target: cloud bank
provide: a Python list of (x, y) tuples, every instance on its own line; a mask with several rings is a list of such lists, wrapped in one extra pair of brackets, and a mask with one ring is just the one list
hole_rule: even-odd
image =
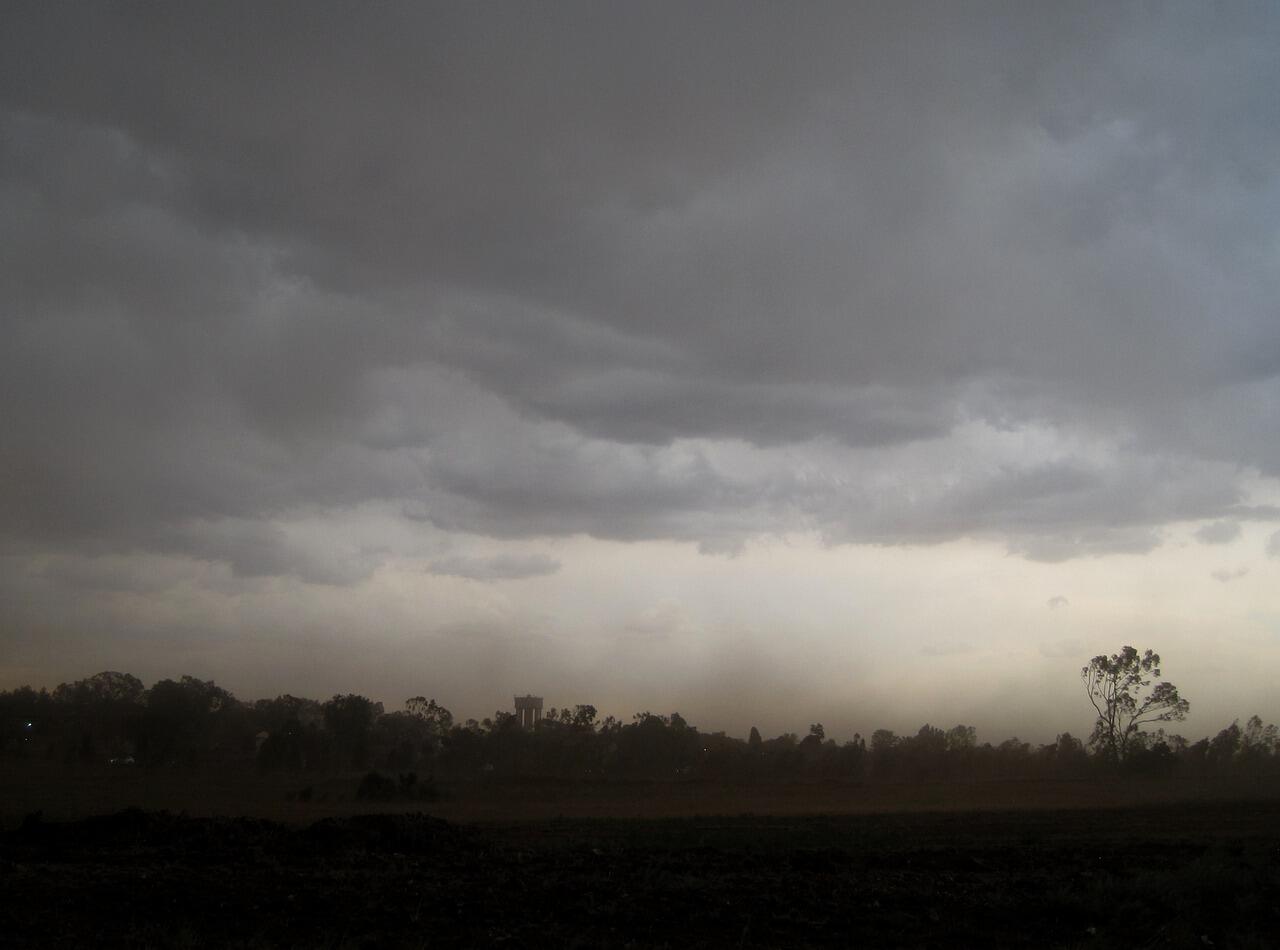
[[(518, 538), (564, 535), (685, 541), (729, 553), (751, 538), (812, 531), (830, 544), (932, 544), (964, 537), (998, 541), (1015, 555), (1046, 561), (1153, 550), (1175, 522), (1203, 521), (1199, 541), (1228, 544), (1257, 515), (1249, 485), (1280, 475), (1280, 443), (1269, 436), (1280, 407), (1280, 272), (1275, 260), (1280, 134), (1280, 18), (1263, 4), (1226, 13), (1194, 5), (1089, 4), (980, 11), (911, 4), (876, 10), (818, 3), (801, 14), (763, 3), (686, 9), (587, 4), (359, 8), (319, 2), (301, 10), (232, 3), (197, 9), (25, 3), (11, 9), (0, 45), (0, 283), (3, 293), (0, 543), (16, 556), (156, 554), (219, 560), (239, 578), (290, 577), (321, 585), (359, 584), (392, 557), (429, 555), (413, 530)], [(434, 560), (428, 570), (486, 579), (547, 575), (554, 562)], [(344, 528), (372, 508), (399, 521), (395, 541), (352, 544)]]

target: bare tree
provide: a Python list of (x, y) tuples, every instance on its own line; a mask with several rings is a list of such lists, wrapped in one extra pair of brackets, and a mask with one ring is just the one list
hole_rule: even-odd
[(1117, 763), (1125, 761), (1143, 724), (1185, 719), (1190, 703), (1179, 696), (1177, 688), (1167, 681), (1151, 685), (1161, 674), (1159, 655), (1148, 649), (1141, 656), (1135, 647), (1125, 646), (1119, 654), (1095, 656), (1080, 672), (1088, 696), (1098, 716), (1090, 742), (1101, 753)]

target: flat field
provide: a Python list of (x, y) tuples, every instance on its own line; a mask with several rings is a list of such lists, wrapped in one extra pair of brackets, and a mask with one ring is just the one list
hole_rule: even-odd
[[(791, 786), (737, 789), (650, 785), (568, 789), (525, 783), (456, 790), (450, 801), (378, 808), (338, 799), (352, 784), (334, 779), (332, 788), (314, 782), (311, 802), (288, 801), (286, 786), (259, 801), (222, 799), (205, 784), (163, 804), (190, 812), (114, 811), (122, 788), (107, 785), (96, 809), (65, 790), (48, 798), (44, 817), (11, 818), (0, 838), (0, 930), (5, 947), (128, 946), (174, 947), (1126, 947), (1264, 948), (1280, 946), (1280, 800), (1259, 794), (1250, 800), (1166, 801), (1112, 806), (1102, 786), (1087, 792), (1025, 785), (996, 788)], [(176, 796), (178, 776), (157, 775), (147, 787)], [(73, 804), (85, 813), (109, 812), (65, 822)], [(6, 814), (18, 804), (6, 779)], [(1053, 795), (1078, 798), (1070, 808), (1055, 803)], [(697, 800), (701, 816), (678, 817)], [(1134, 798), (1134, 789), (1117, 788), (1109, 794)], [(274, 811), (272, 818), (231, 816)]]
[[(1105, 808), (1216, 801), (1280, 801), (1280, 783), (1206, 781), (998, 781), (915, 783), (804, 781), (725, 784), (694, 781), (580, 781), (568, 783), (540, 778), (441, 785), (441, 798), (426, 804), (432, 815), (459, 822), (496, 822), (566, 818), (658, 818), (712, 815), (854, 815), (893, 812)], [(251, 768), (185, 770), (68, 766), (40, 761), (0, 761), (0, 829), (15, 827), (26, 814), (39, 811), (46, 820), (69, 820), (131, 808), (174, 811), (195, 816), (258, 817), (296, 824), (357, 813), (419, 811), (425, 804), (358, 802), (355, 794), (362, 774), (300, 773), (263, 773)]]

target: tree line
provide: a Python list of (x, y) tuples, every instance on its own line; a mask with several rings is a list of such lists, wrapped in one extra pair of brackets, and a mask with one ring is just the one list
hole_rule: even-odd
[(0, 693), (0, 755), (152, 767), (251, 765), (261, 769), (306, 772), (374, 769), (457, 780), (528, 776), (564, 779), (704, 779), (725, 781), (812, 778), (903, 781), (1016, 778), (1080, 778), (1118, 772), (1159, 777), (1280, 776), (1280, 742), (1276, 727), (1255, 716), (1194, 742), (1160, 728), (1148, 732), (1141, 727), (1183, 719), (1189, 706), (1169, 683), (1158, 683), (1159, 656), (1127, 647), (1119, 655), (1097, 657), (1081, 672), (1086, 691), (1098, 712), (1097, 726), (1087, 741), (1062, 732), (1053, 743), (1035, 745), (1012, 738), (996, 744), (980, 742), (972, 725), (941, 728), (927, 723), (910, 736), (883, 729), (841, 743), (827, 737), (822, 724), (812, 724), (804, 737), (790, 732), (765, 740), (754, 726), (746, 739), (700, 730), (679, 714), (640, 712), (625, 723), (586, 704), (551, 710), (533, 729), (523, 729), (514, 713), (498, 711), (490, 718), (460, 722), (436, 700), (412, 696), (396, 711), (357, 694), (338, 694), (324, 702), (287, 695), (245, 703), (214, 683), (187, 676), (162, 680), (148, 688), (131, 673), (104, 672), (48, 691), (24, 687)]

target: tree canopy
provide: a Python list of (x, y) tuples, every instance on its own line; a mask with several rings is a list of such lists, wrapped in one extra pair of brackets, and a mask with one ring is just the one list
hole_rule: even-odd
[(1081, 678), (1090, 701), (1098, 715), (1090, 742), (1097, 751), (1117, 763), (1124, 762), (1134, 748), (1143, 724), (1184, 720), (1190, 703), (1181, 697), (1173, 684), (1166, 681), (1152, 684), (1161, 674), (1161, 657), (1149, 649), (1140, 655), (1136, 648), (1126, 645), (1119, 653), (1108, 656), (1103, 654), (1094, 657), (1081, 671)]

